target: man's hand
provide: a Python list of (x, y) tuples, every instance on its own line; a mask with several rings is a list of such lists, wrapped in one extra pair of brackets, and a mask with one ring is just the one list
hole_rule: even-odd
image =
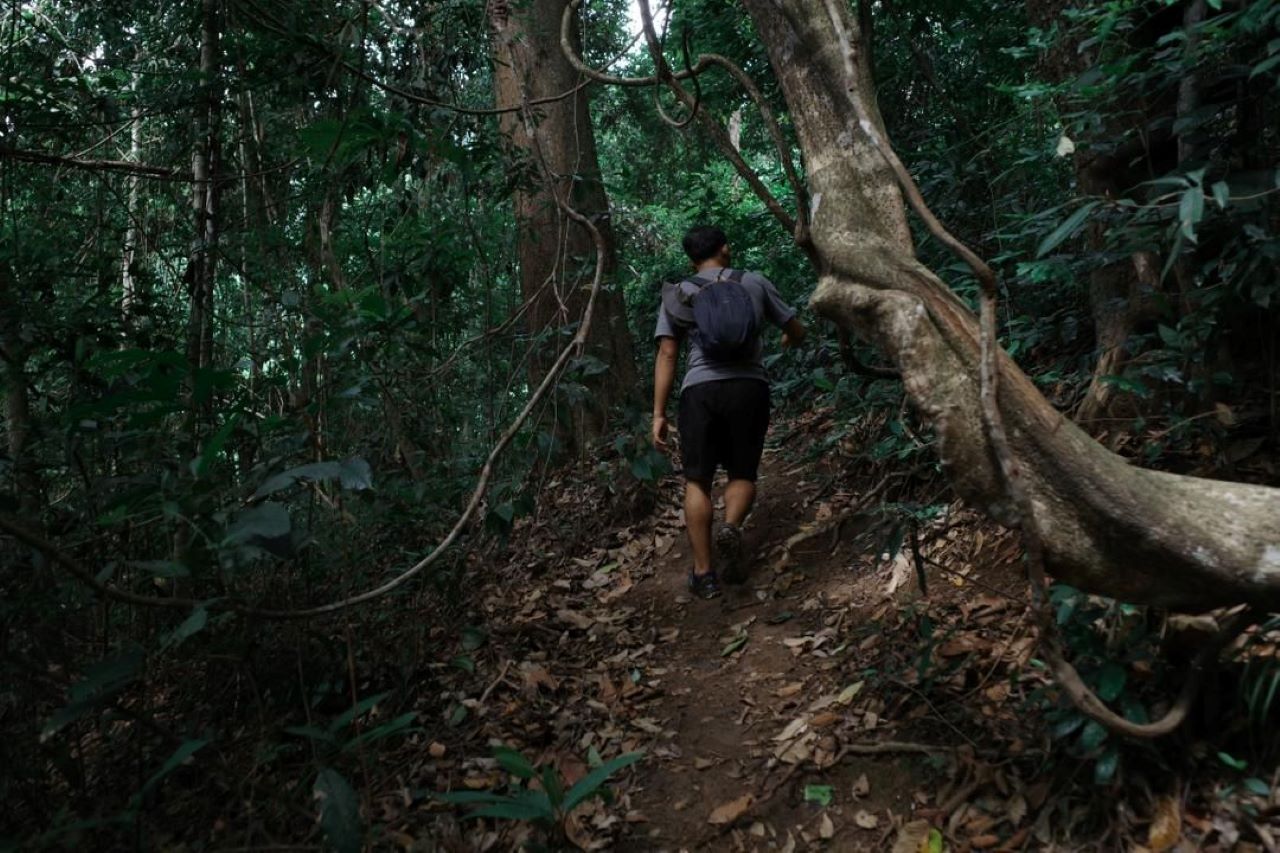
[(668, 423), (667, 418), (663, 415), (654, 415), (652, 425), (652, 441), (655, 447), (659, 450), (665, 450), (667, 445)]
[(798, 346), (803, 342), (808, 331), (800, 321), (794, 317), (785, 324), (781, 341), (781, 346), (786, 349)]

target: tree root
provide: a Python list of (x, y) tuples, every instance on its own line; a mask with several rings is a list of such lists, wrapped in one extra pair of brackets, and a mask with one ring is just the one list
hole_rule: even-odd
[(1265, 615), (1256, 610), (1246, 609), (1236, 612), (1200, 650), (1193, 661), (1175, 703), (1164, 716), (1154, 722), (1142, 724), (1131, 721), (1115, 713), (1086, 685), (1076, 669), (1066, 658), (1053, 626), (1052, 612), (1042, 607), (1040, 633), (1041, 646), (1055, 680), (1078, 710), (1111, 732), (1129, 737), (1147, 739), (1163, 736), (1175, 730), (1184, 722), (1198, 693), (1205, 676), (1216, 665), (1220, 652), (1249, 627), (1260, 621)]
[(892, 473), (884, 477), (869, 491), (848, 507), (825, 521), (810, 528), (794, 534), (784, 542), (781, 554), (772, 567), (775, 572), (780, 572), (790, 565), (794, 548), (834, 530), (838, 531), (849, 519), (858, 515), (885, 490), (892, 481), (914, 473), (914, 471)]

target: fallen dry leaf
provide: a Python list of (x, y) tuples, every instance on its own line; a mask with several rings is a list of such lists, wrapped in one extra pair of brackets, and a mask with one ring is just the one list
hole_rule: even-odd
[(1161, 853), (1173, 847), (1182, 836), (1182, 820), (1180, 804), (1177, 799), (1167, 796), (1158, 801), (1148, 835), (1148, 848), (1154, 853)]
[(595, 620), (588, 616), (580, 612), (567, 609), (561, 609), (556, 612), (556, 616), (560, 621), (580, 630), (585, 630), (589, 628), (594, 624)]
[(707, 822), (714, 825), (732, 824), (749, 810), (754, 801), (754, 796), (749, 793), (717, 807), (711, 812)]
[(787, 698), (795, 695), (801, 691), (803, 687), (803, 682), (792, 682), (776, 690), (774, 695), (779, 698)]
[(869, 780), (867, 774), (862, 773), (854, 783), (852, 791), (854, 798), (861, 798), (867, 796), (870, 790)]
[(1021, 794), (1016, 794), (1009, 799), (1006, 805), (1006, 814), (1012, 826), (1015, 828), (1024, 820), (1028, 812), (1028, 806), (1025, 797)]
[(788, 741), (804, 731), (808, 723), (808, 716), (803, 716), (794, 719), (778, 734), (772, 739), (777, 742)]
[(704, 770), (714, 766), (715, 762), (711, 759), (699, 757), (696, 757), (694, 761), (694, 767), (698, 770)]
[(820, 837), (824, 839), (830, 839), (834, 837), (835, 831), (834, 825), (829, 816), (824, 812), (821, 817), (819, 828)]
[(854, 823), (859, 827), (867, 830), (876, 829), (879, 825), (879, 818), (874, 814), (865, 810), (858, 810), (854, 816)]
[(447, 748), (444, 744), (437, 742), (432, 742), (428, 748), (428, 752), (431, 757), (437, 759), (443, 758), (447, 752)]
[(890, 853), (919, 853), (928, 849), (931, 825), (927, 820), (916, 820), (903, 825), (899, 831)]

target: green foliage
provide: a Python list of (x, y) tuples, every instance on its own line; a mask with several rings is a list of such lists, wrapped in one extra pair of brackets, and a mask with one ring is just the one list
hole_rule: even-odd
[(503, 793), (475, 791), (437, 793), (436, 798), (455, 805), (479, 806), (468, 813), (469, 818), (490, 818), (533, 822), (562, 838), (564, 820), (583, 803), (594, 796), (609, 797), (609, 791), (605, 786), (612, 776), (642, 759), (643, 752), (625, 753), (605, 762), (598, 763), (588, 774), (566, 789), (563, 779), (552, 765), (536, 767), (520, 752), (508, 747), (496, 747), (492, 753), (498, 763), (517, 780)]
[(363, 849), (363, 828), (359, 813), (359, 801), (355, 792), (343, 776), (333, 769), (325, 768), (318, 773), (314, 786), (314, 795), (319, 803), (320, 825), (329, 843), (340, 853), (356, 853)]
[[(1149, 700), (1143, 693), (1142, 684), (1130, 676), (1136, 666), (1149, 671), (1159, 660), (1158, 648), (1159, 628), (1149, 623), (1150, 616), (1144, 609), (1091, 596), (1065, 584), (1056, 584), (1049, 589), (1049, 601), (1054, 610), (1057, 629), (1071, 652), (1073, 663), (1090, 689), (1129, 721), (1140, 724), (1150, 722)], [(1072, 705), (1061, 702), (1049, 707), (1048, 716), (1053, 736), (1062, 742), (1068, 754), (1092, 763), (1094, 782), (1099, 785), (1112, 784), (1126, 752), (1140, 748), (1125, 743)]]

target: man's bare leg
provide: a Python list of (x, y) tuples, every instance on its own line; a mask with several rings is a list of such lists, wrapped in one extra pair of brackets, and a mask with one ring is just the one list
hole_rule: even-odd
[(728, 482), (725, 492), (726, 522), (735, 527), (741, 527), (752, 507), (756, 493), (756, 485), (754, 481), (742, 479), (735, 479)]
[(704, 575), (712, 570), (711, 542), (713, 506), (709, 489), (701, 483), (687, 480), (684, 497), (684, 508), (687, 533), (693, 554), (694, 570), (695, 575)]

